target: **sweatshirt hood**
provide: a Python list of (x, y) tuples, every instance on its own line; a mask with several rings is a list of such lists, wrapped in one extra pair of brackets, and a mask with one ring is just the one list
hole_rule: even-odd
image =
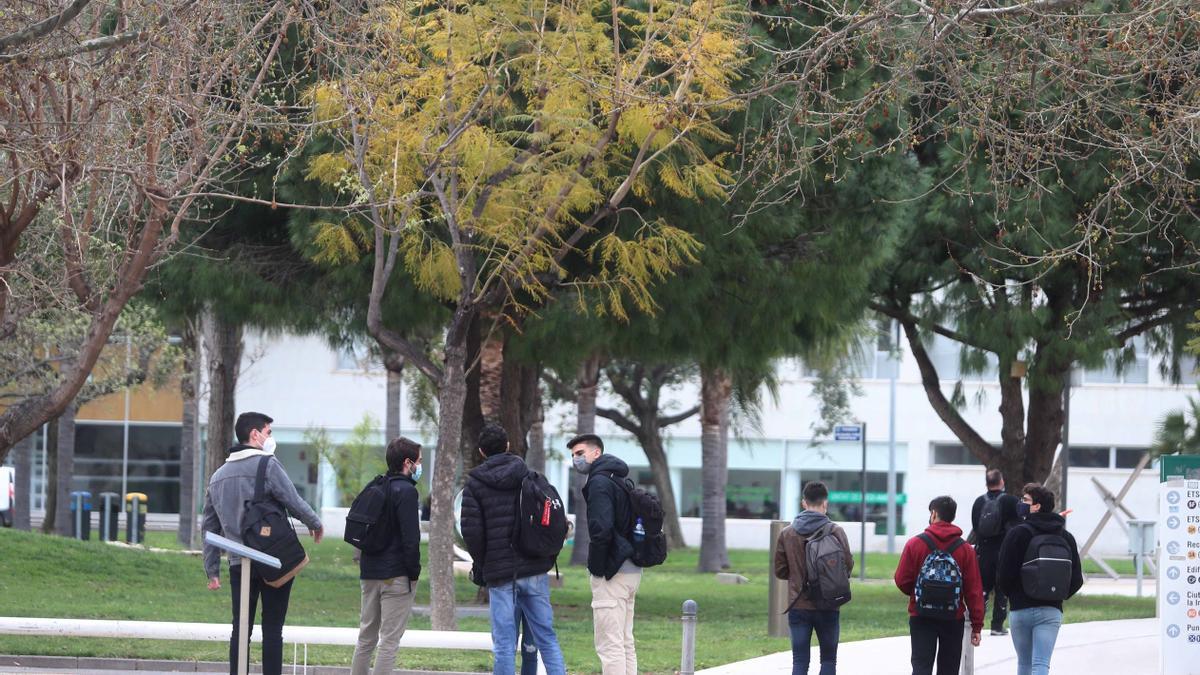
[(239, 444), (230, 448), (226, 462), (234, 462), (254, 457), (269, 456), (274, 455), (254, 446)]
[(1051, 533), (1056, 534), (1061, 532), (1065, 527), (1065, 518), (1057, 513), (1042, 513), (1031, 513), (1023, 522), (1031, 526), (1040, 533)]
[(931, 537), (938, 543), (946, 546), (962, 536), (962, 532), (961, 528), (949, 522), (939, 521), (929, 525), (924, 532)]
[(593, 463), (588, 472), (589, 474), (600, 473), (611, 473), (620, 478), (628, 476), (629, 470), (628, 465), (618, 457), (603, 452)]
[(829, 522), (831, 522), (826, 514), (815, 511), (805, 510), (796, 516), (791, 525), (798, 533), (805, 536), (810, 535)]
[(514, 490), (520, 487), (522, 481), (528, 472), (527, 468), (523, 460), (518, 456), (506, 452), (488, 458), (471, 472), (471, 476), (488, 486), (498, 490)]

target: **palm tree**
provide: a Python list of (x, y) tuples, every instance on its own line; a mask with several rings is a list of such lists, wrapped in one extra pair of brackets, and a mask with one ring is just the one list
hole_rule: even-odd
[(1189, 410), (1178, 410), (1165, 415), (1156, 432), (1150, 451), (1153, 457), (1171, 454), (1200, 454), (1200, 400), (1189, 396), (1188, 400)]

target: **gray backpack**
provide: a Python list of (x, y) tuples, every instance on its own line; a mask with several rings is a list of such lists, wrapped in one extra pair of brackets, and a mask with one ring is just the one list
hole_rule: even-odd
[(848, 553), (834, 532), (836, 524), (828, 522), (808, 537), (805, 547), (806, 579), (805, 595), (817, 609), (828, 610), (836, 609), (851, 600), (850, 578), (847, 562)]

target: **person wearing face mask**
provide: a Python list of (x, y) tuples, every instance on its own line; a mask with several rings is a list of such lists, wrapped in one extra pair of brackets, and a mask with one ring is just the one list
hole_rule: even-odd
[(1038, 484), (1032, 483), (1025, 486), (1017, 511), (1023, 522), (1008, 532), (1001, 546), (997, 572), (997, 586), (1008, 596), (1010, 603), (1010, 630), (1017, 657), (1017, 675), (1048, 675), (1051, 656), (1063, 616), (1063, 600), (1070, 598), (1082, 587), (1083, 579), (1080, 557), (1075, 539), (1065, 528), (1065, 517), (1054, 512), (1055, 494)]
[(632, 509), (629, 496), (622, 484), (630, 473), (627, 464), (615, 456), (604, 453), (603, 441), (595, 434), (582, 434), (571, 439), (567, 445), (571, 453), (574, 469), (589, 476), (581, 491), (586, 500), (589, 547), (587, 566), (591, 583), (595, 647), (601, 663), (603, 675), (636, 675), (638, 671), (633, 629), (636, 596), (642, 577), (642, 568), (631, 562), (634, 550), (627, 531)]
[[(362, 552), (359, 559), (362, 597), (359, 635), (351, 666), (351, 675), (380, 675), (393, 672), (397, 651), (412, 610), (415, 587), (421, 571), (420, 552), (419, 497), (416, 485), (422, 474), (422, 459), (421, 446), (410, 439), (398, 436), (388, 444), (385, 453), (387, 468), (387, 507), (391, 509), (392, 537), (387, 547), (377, 552)], [(372, 654), (376, 654), (374, 668), (370, 669)]]
[[(263, 492), (307, 526), (317, 544), (323, 537), (323, 526), (315, 511), (301, 498), (282, 465), (274, 456), (276, 445), (271, 428), (273, 419), (263, 413), (245, 412), (237, 418), (234, 428), (238, 443), (229, 450), (226, 462), (213, 473), (205, 495), (203, 529), (240, 543), (242, 517), (246, 503), (254, 498), (256, 475), (263, 457), (269, 458)], [(249, 604), (251, 632), (259, 598), (262, 602), (262, 672), (266, 675), (279, 675), (282, 671), (282, 633), (294, 578), (278, 588), (271, 587), (258, 577), (251, 579)], [(241, 573), (239, 556), (229, 554), (229, 569), (233, 622), (229, 653), (231, 675), (237, 672), (239, 645), (237, 640)], [(220, 550), (206, 543), (204, 547), (204, 565), (210, 591), (220, 589)]]

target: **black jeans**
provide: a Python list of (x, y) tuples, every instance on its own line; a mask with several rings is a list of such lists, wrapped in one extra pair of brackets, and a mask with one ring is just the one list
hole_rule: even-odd
[(913, 675), (932, 675), (936, 655), (937, 675), (957, 675), (959, 671), (964, 637), (964, 621), (955, 619), (944, 620), (910, 616), (911, 661)]
[(987, 604), (990, 600), (994, 602), (992, 609), (991, 630), (998, 631), (1002, 630), (1008, 615), (1008, 603), (1007, 598), (998, 587), (989, 592), (985, 591), (984, 596), (985, 607), (984, 612), (985, 618), (987, 613)]
[(1008, 614), (1008, 605), (1007, 598), (996, 585), (996, 568), (998, 564), (998, 545), (981, 546), (977, 546), (977, 553), (983, 587), (985, 604), (985, 617), (987, 611), (986, 604), (989, 600), (994, 598), (992, 609), (991, 629), (997, 631), (1002, 629)]
[(792, 675), (807, 675), (811, 657), (811, 635), (816, 632), (820, 653), (820, 666), (819, 675), (835, 675), (837, 651), (840, 632), (840, 612), (836, 610), (813, 610), (793, 609), (788, 611), (788, 619), (791, 639), (793, 662)]
[[(262, 652), (262, 675), (281, 675), (283, 656), (282, 630), (285, 622), (293, 580), (289, 580), (286, 584), (279, 588), (274, 588), (265, 584), (260, 578), (252, 575), (250, 582), (249, 615), (250, 620), (248, 636), (252, 633), (257, 604), (260, 598), (262, 602), (262, 617), (261, 624), (263, 633)], [(232, 631), (229, 651), (230, 671), (231, 675), (237, 675), (240, 592), (241, 570), (240, 565), (230, 565), (230, 583), (233, 606)]]

